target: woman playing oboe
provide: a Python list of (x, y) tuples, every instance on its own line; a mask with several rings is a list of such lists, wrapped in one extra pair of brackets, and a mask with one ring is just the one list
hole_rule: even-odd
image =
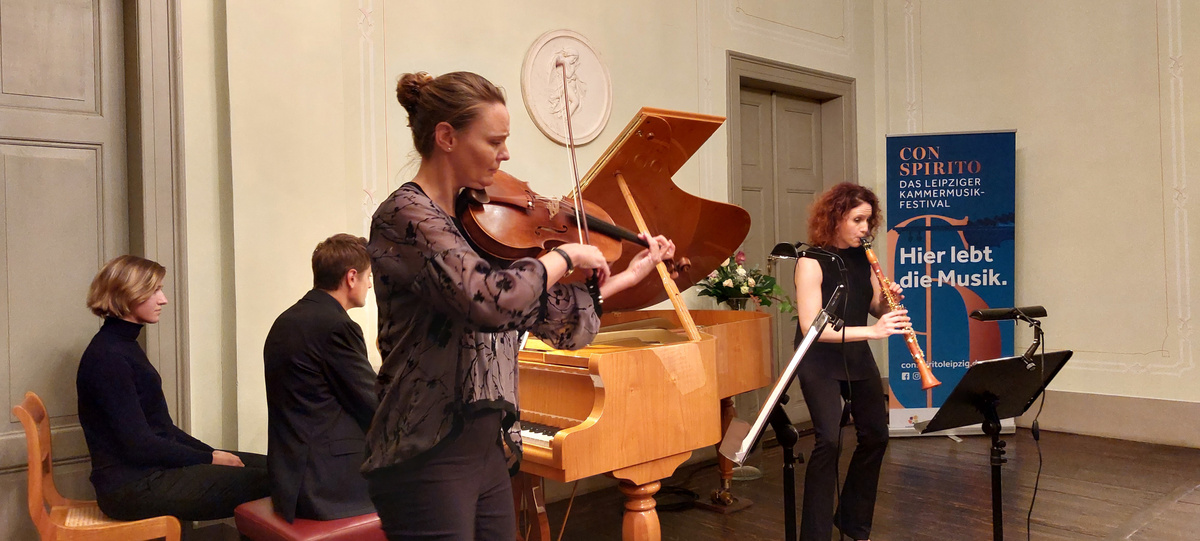
[[(887, 409), (879, 371), (866, 341), (901, 333), (910, 323), (905, 310), (890, 311), (861, 244), (861, 238), (871, 236), (879, 225), (880, 214), (877, 197), (870, 189), (844, 182), (827, 191), (813, 204), (809, 219), (809, 243), (839, 255), (848, 271), (844, 301), (831, 310), (845, 325), (837, 332), (827, 328), (810, 348), (799, 367), (798, 378), (815, 429), (815, 443), (806, 469), (800, 540), (829, 541), (835, 524), (844, 535), (856, 540), (869, 540), (880, 469), (888, 442)], [(831, 296), (842, 275), (834, 262), (806, 258), (798, 260), (795, 276), (800, 324), (812, 321)], [(853, 417), (857, 442), (835, 512), (834, 506), (840, 446), (840, 427), (847, 410)], [(797, 347), (802, 340), (805, 328), (798, 326), (795, 341)], [(892, 290), (898, 300), (902, 289), (893, 283)], [(874, 324), (868, 325), (867, 313), (879, 318)]]

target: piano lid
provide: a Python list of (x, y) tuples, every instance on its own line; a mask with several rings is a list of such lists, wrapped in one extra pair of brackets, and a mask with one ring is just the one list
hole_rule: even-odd
[[(616, 173), (622, 173), (651, 233), (667, 235), (676, 245), (676, 260), (687, 257), (692, 267), (674, 280), (681, 291), (694, 285), (722, 264), (744, 241), (751, 225), (749, 213), (736, 205), (699, 198), (680, 189), (671, 178), (724, 121), (723, 117), (650, 108), (642, 108), (582, 180), (584, 198), (597, 204), (610, 214), (616, 224), (634, 232), (639, 230), (616, 182)], [(669, 298), (660, 277), (653, 272), (638, 284), (605, 299), (605, 311), (634, 310), (650, 306)], [(614, 273), (623, 270), (640, 248), (626, 241), (620, 259), (612, 265)]]

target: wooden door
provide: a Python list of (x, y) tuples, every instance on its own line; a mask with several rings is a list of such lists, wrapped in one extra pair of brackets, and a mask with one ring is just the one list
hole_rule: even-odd
[[(776, 92), (743, 87), (741, 91), (739, 122), (740, 153), (736, 156), (740, 170), (739, 203), (752, 215), (752, 227), (744, 245), (748, 265), (767, 268), (767, 256), (776, 244), (782, 242), (793, 243), (807, 239), (807, 212), (814, 198), (823, 190), (820, 106), (817, 102)], [(776, 316), (773, 320), (773, 336), (777, 375), (790, 360), (794, 351), (792, 346), (796, 325), (793, 314), (785, 314), (772, 307), (767, 309)], [(791, 299), (795, 299), (794, 262), (780, 261), (775, 264), (773, 272)], [(797, 384), (788, 389), (793, 400), (787, 410), (794, 419), (807, 419)], [(759, 409), (743, 400), (738, 410)]]
[[(57, 460), (88, 455), (76, 417), (75, 373), (80, 356), (101, 322), (85, 308), (85, 297), (92, 278), (104, 261), (129, 250), (129, 204), (127, 195), (122, 13), (120, 0), (0, 0), (0, 299), (0, 362), (8, 423), (0, 427), (0, 471), (4, 471), (0, 496), (25, 518), (13, 517), (0, 532), (2, 538), (22, 538), (29, 521), (24, 502), (25, 441), (21, 426), (9, 412), (29, 390), (40, 394), (55, 426), (54, 455)], [(66, 480), (64, 490), (74, 496), (84, 496)], [(80, 489), (89, 491), (84, 477)]]

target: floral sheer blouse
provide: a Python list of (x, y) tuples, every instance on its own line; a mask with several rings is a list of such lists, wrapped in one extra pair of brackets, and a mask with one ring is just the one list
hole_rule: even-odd
[(592, 341), (600, 324), (591, 297), (583, 286), (558, 284), (546, 290), (546, 268), (536, 259), (528, 258), (509, 263), (490, 260), (478, 254), (461, 232), (457, 222), (427, 197), (417, 184), (409, 182), (397, 189), (378, 209), (373, 218), (369, 243), (379, 315), (378, 343), (383, 360), (375, 386), (381, 401), (367, 436), (367, 453), (362, 472), (402, 464), (418, 457), (461, 428), (464, 417), (488, 410), (503, 410), (505, 439), (519, 460), (517, 360), (521, 334), (528, 330), (557, 348), (576, 349)]

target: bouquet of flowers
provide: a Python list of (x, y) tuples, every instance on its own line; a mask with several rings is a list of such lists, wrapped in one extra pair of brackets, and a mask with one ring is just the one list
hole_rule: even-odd
[(744, 252), (740, 251), (728, 259), (719, 267), (698, 283), (700, 290), (699, 295), (713, 297), (720, 303), (725, 303), (733, 307), (737, 299), (750, 299), (760, 306), (768, 307), (777, 302), (781, 311), (792, 312), (795, 308), (774, 277), (764, 273), (757, 268), (747, 269), (744, 265), (746, 258)]

